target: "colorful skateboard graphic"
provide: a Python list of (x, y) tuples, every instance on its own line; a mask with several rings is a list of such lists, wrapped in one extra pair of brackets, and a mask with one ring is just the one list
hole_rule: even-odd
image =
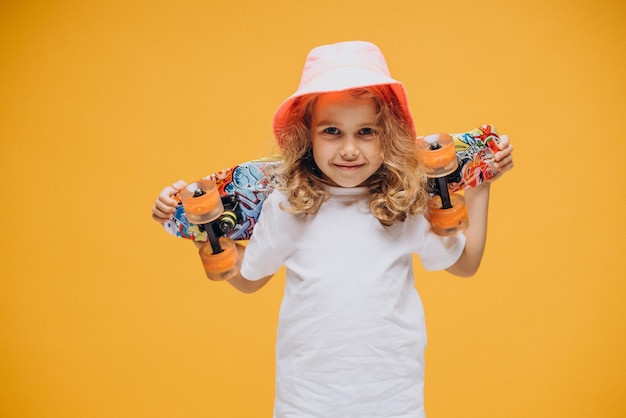
[(433, 232), (442, 236), (452, 236), (464, 231), (469, 226), (464, 196), (457, 192), (461, 190), (474, 187), (494, 176), (496, 171), (493, 165), (495, 153), (499, 150), (498, 146), (499, 138), (492, 125), (484, 125), (479, 128), (469, 132), (460, 134), (435, 134), (418, 138), (418, 157), (424, 165), (429, 181), (429, 188), (432, 195), (428, 203), (427, 211), (425, 215), (431, 225)]
[[(250, 239), (265, 199), (273, 189), (265, 174), (267, 168), (280, 162), (268, 160), (257, 160), (240, 164), (205, 177), (205, 180), (214, 182), (224, 207), (219, 209), (217, 218), (203, 224), (188, 217), (179, 196), (179, 205), (172, 219), (163, 226), (172, 235), (201, 242), (209, 242), (209, 232), (213, 232), (217, 238), (224, 236), (236, 241)], [(434, 197), (430, 202), (435, 206), (427, 215), (433, 223), (433, 214), (449, 223), (451, 218), (454, 225), (445, 227), (441, 230), (434, 227), (435, 232), (445, 235), (451, 235), (462, 231), (458, 224), (460, 215), (450, 215), (450, 208), (437, 208), (437, 198), (441, 201), (442, 196), (453, 195), (453, 201), (450, 206), (458, 208), (458, 191), (476, 186), (494, 176), (493, 157), (498, 148), (499, 137), (492, 125), (484, 125), (479, 128), (463, 133), (450, 135), (452, 146), (448, 142), (447, 149), (450, 166), (437, 168), (429, 174), (430, 180), (429, 184)], [(442, 164), (431, 159), (426, 166)], [(432, 136), (418, 138), (418, 142), (424, 143), (424, 139)], [(211, 225), (212, 231), (207, 231), (207, 225)], [(429, 150), (425, 155), (431, 155)]]
[(493, 166), (494, 158), (495, 153), (499, 151), (498, 145), (499, 141), (499, 136), (492, 125), (483, 125), (471, 131), (463, 133), (450, 135), (453, 140), (459, 168), (458, 172), (449, 178), (449, 184), (452, 190), (456, 191), (474, 187), (491, 178), (497, 173)]
[[(205, 180), (214, 181), (224, 206), (224, 212), (219, 220), (213, 224), (217, 236), (224, 235), (234, 240), (248, 240), (258, 219), (263, 202), (271, 190), (269, 183), (265, 175), (266, 168), (277, 163), (269, 160), (259, 160), (243, 163), (207, 176)], [(178, 195), (179, 205), (172, 219), (163, 226), (172, 235), (201, 242), (208, 242), (208, 233), (196, 223), (190, 222)], [(223, 230), (229, 230), (225, 234)]]

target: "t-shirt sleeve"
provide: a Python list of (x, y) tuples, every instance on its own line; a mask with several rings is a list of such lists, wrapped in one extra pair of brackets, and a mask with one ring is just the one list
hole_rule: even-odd
[(278, 236), (275, 231), (277, 230), (276, 225), (279, 208), (279, 192), (273, 192), (264, 202), (259, 218), (245, 252), (241, 268), (241, 275), (248, 280), (255, 281), (270, 275), (276, 273), (283, 263), (281, 251), (276, 248)]
[(465, 235), (459, 234), (448, 237), (437, 236), (428, 226), (428, 230), (424, 231), (423, 240), (423, 246), (418, 252), (421, 262), (424, 268), (431, 271), (439, 270), (443, 270), (453, 265), (460, 258), (465, 246)]

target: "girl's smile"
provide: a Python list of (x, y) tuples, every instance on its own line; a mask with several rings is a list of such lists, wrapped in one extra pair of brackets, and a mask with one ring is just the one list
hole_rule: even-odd
[(315, 106), (312, 117), (311, 129), (313, 156), (316, 164), (323, 174), (323, 178), (333, 185), (344, 187), (354, 187), (362, 185), (382, 166), (382, 153), (379, 142), (379, 127), (377, 123), (377, 108), (373, 98), (359, 98), (345, 92), (335, 92), (320, 95)]

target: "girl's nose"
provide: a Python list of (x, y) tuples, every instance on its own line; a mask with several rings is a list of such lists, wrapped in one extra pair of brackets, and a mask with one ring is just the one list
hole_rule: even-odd
[(358, 147), (354, 138), (346, 138), (343, 142), (339, 154), (344, 158), (353, 158), (357, 156), (358, 156)]

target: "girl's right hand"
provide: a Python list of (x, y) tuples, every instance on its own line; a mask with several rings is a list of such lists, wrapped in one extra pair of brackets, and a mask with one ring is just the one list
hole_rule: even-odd
[(182, 180), (180, 180), (163, 189), (157, 198), (152, 210), (152, 218), (159, 223), (163, 224), (170, 220), (175, 212), (178, 205), (178, 203), (173, 197), (188, 184)]

